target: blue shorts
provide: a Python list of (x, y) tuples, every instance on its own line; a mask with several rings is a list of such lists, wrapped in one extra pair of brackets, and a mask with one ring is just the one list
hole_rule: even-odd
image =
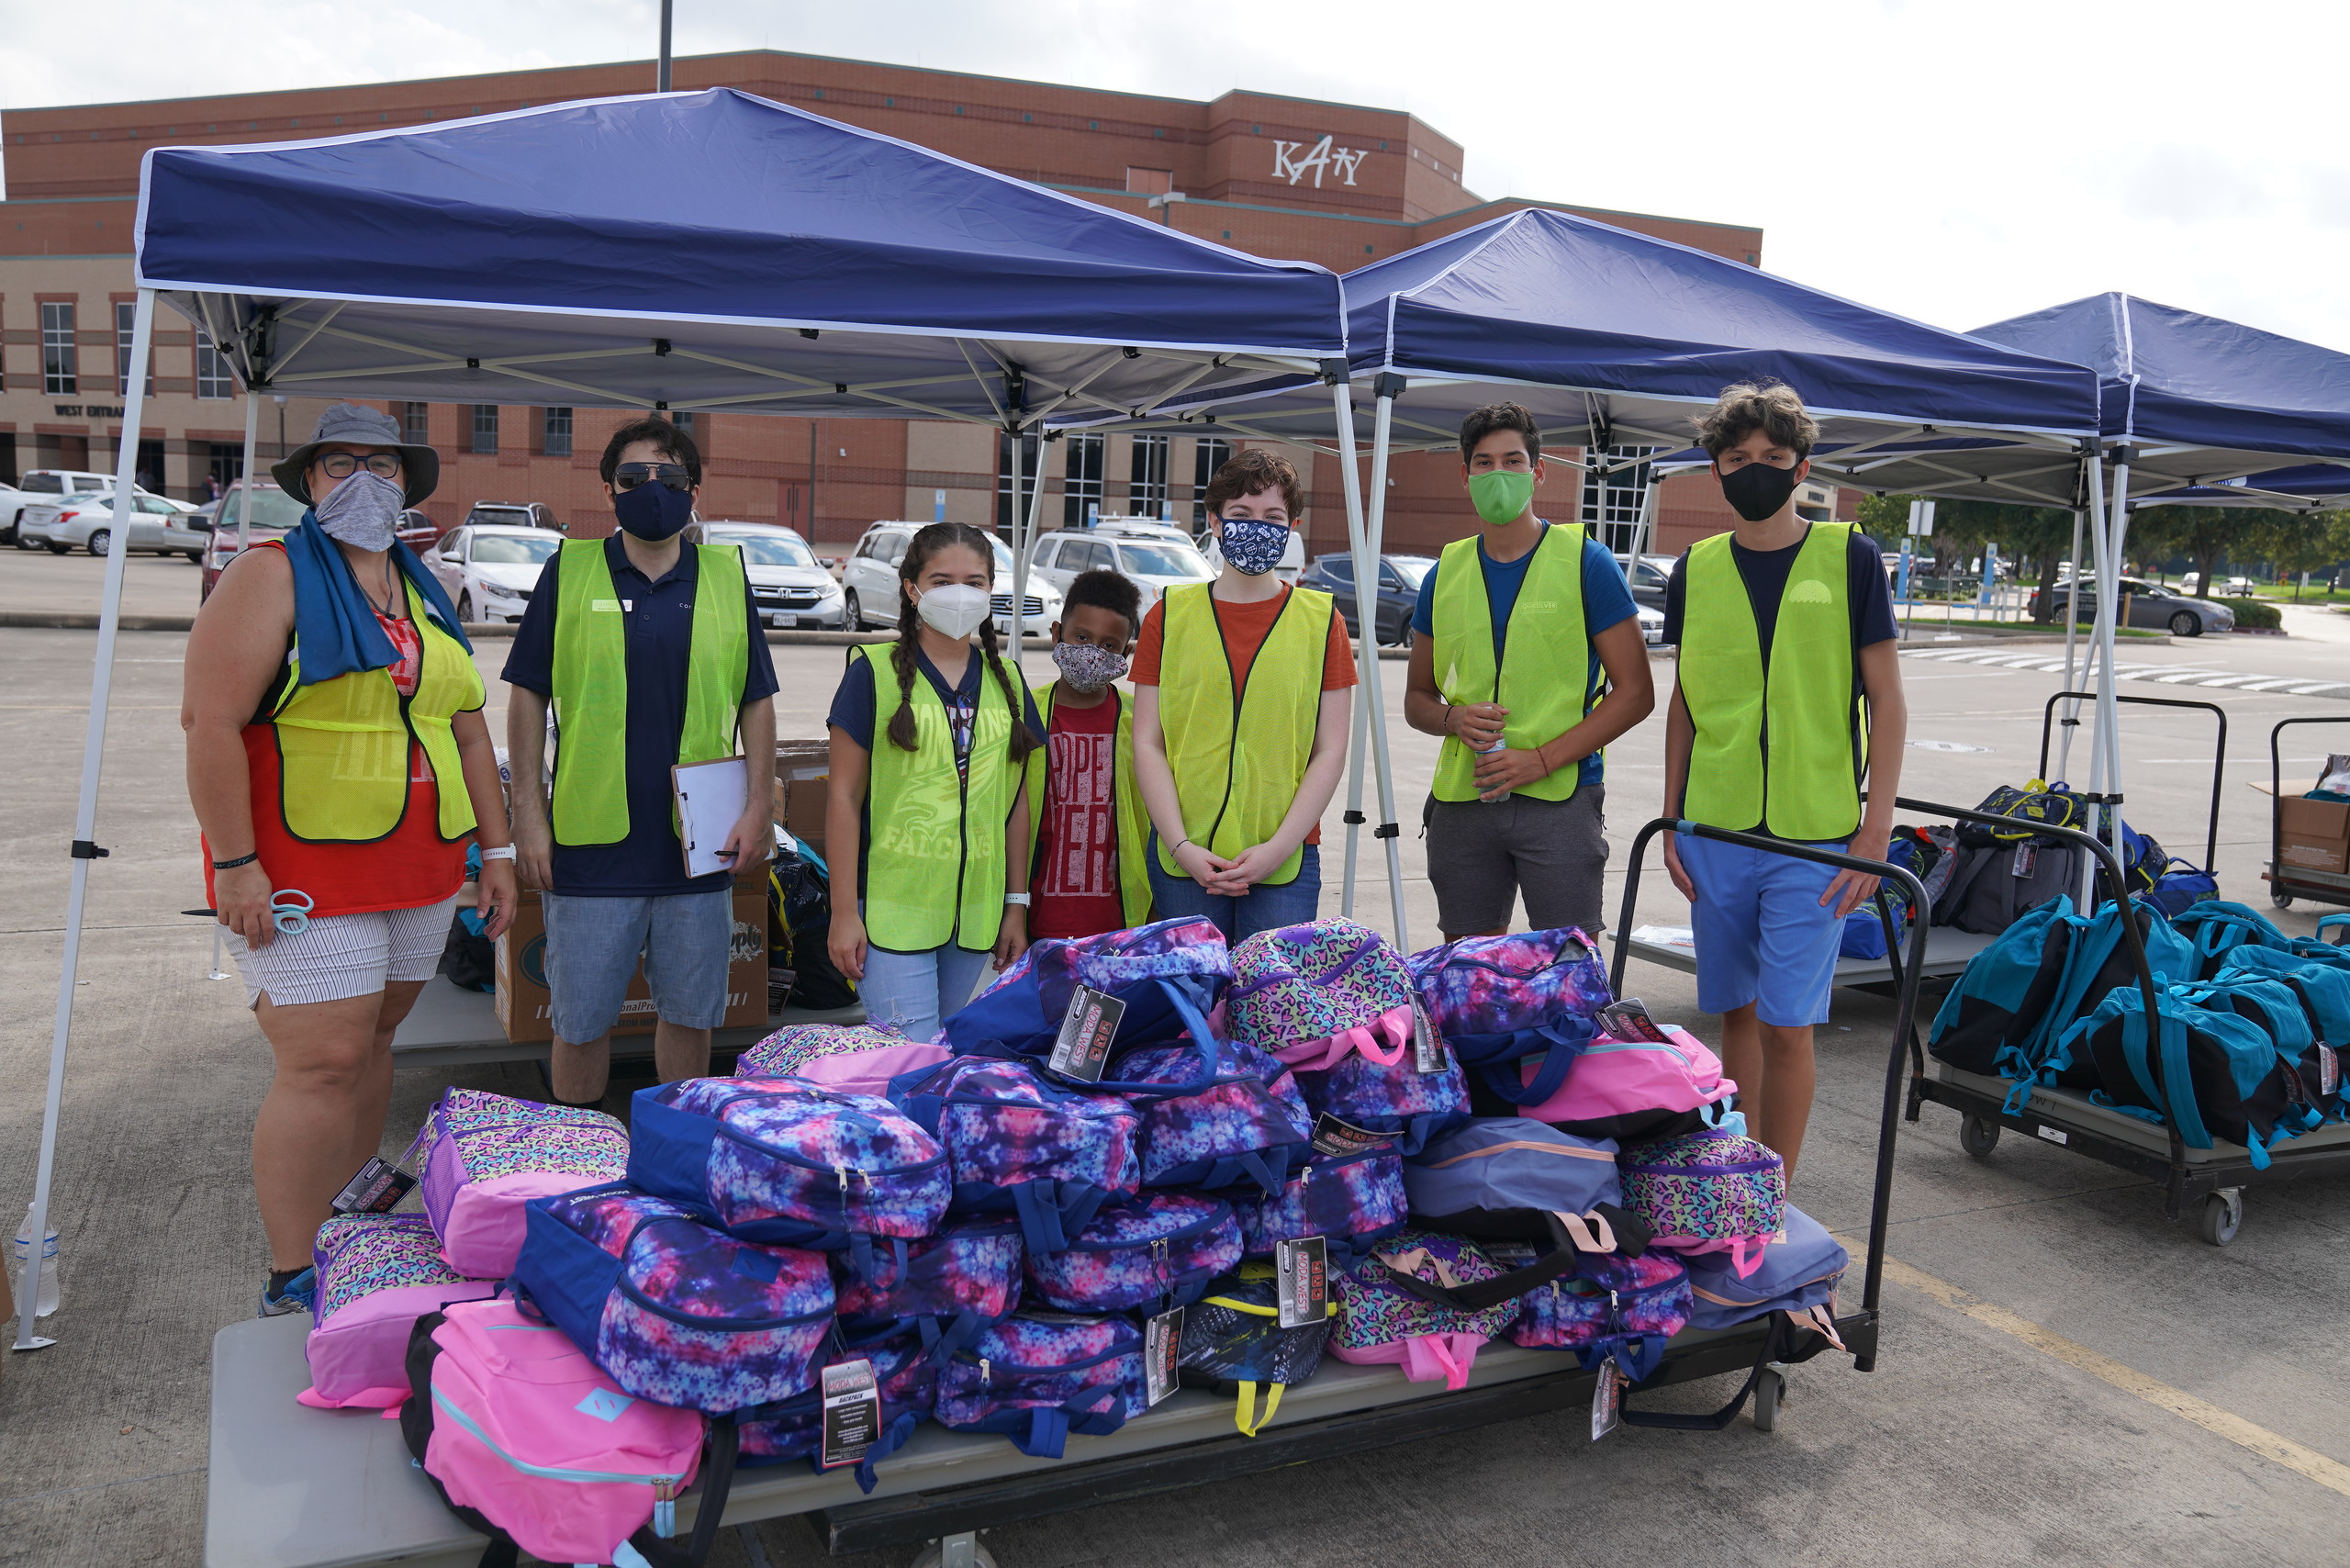
[(627, 990), (642, 958), (654, 1013), (661, 1020), (685, 1028), (716, 1028), (725, 1015), (730, 950), (733, 935), (731, 887), (708, 891), (648, 897), (602, 897), (542, 893), (553, 1033), (560, 1040), (580, 1045), (603, 1037), (620, 1020)]
[[(1720, 1015), (1754, 1002), (1760, 1022), (1785, 1028), (1826, 1023), (1844, 920), (1818, 902), (1841, 868), (1681, 833), (1674, 846), (1697, 894), (1693, 909), (1699, 1009)], [(1808, 846), (1842, 853), (1845, 844), (1830, 841)]]

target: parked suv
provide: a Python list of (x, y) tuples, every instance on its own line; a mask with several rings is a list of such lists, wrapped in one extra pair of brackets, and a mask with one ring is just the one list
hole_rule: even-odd
[[(241, 548), (241, 534), (246, 526), (239, 512), (248, 487), (241, 478), (211, 508), (216, 521), (203, 555), (200, 597), (207, 599), (221, 573)], [(254, 543), (279, 538), (300, 521), (306, 508), (272, 481), (259, 480), (252, 483), (250, 530)]]
[[(1434, 558), (1418, 555), (1388, 555), (1382, 557), (1376, 614), (1376, 638), (1382, 644), (1408, 645), (1412, 639), (1411, 618), (1417, 602), (1421, 581), (1435, 564)], [(1315, 557), (1298, 579), (1298, 586), (1332, 594), (1338, 612), (1345, 618), (1349, 638), (1359, 637), (1353, 560), (1349, 554), (1339, 553)]]
[[(876, 522), (867, 529), (843, 567), (845, 614), (850, 630), (864, 630), (875, 625), (894, 628), (899, 622), (899, 608), (904, 601), (899, 587), (898, 567), (914, 533), (926, 524), (893, 520)], [(1041, 633), (1061, 616), (1063, 598), (1060, 588), (1031, 569), (1024, 612), (1025, 623)], [(991, 534), (995, 561), (994, 622), (1000, 633), (1010, 633), (1013, 564), (1010, 551)]]
[(1032, 574), (1050, 582), (1065, 596), (1077, 575), (1088, 569), (1109, 569), (1125, 577), (1140, 589), (1146, 609), (1171, 588), (1214, 579), (1216, 572), (1184, 532), (1174, 526), (1143, 522), (1106, 522), (1095, 528), (1046, 533), (1038, 541), (1032, 563)]
[(508, 503), (476, 502), (470, 510), (462, 526), (496, 526), (532, 527), (565, 532), (564, 525), (557, 521), (552, 508), (543, 503)]

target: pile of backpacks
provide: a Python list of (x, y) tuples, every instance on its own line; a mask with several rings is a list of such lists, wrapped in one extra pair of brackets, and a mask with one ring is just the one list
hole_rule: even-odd
[[(1971, 961), (1934, 1019), (1928, 1048), (1936, 1058), (1964, 1070), (2010, 1080), (2009, 1110), (2028, 1104), (2035, 1086), (2054, 1085), (2087, 1092), (2093, 1103), (2156, 1126), (2176, 1126), (2185, 1147), (2207, 1150), (2218, 1140), (2244, 1146), (2256, 1169), (2267, 1166), (2272, 1147), (2332, 1122), (2350, 1121), (2338, 1053), (2350, 1039), (2350, 948), (2285, 935), (2255, 910), (2227, 901), (2199, 900), (2173, 915), (2144, 896), (2082, 916), (2062, 895), (2031, 910)], [(2149, 1029), (2146, 995), (2125, 946), (2123, 919), (2134, 923), (2154, 982), (2155, 1025)]]
[[(1169, 921), (1082, 941), (1041, 941), (926, 1043), (868, 1025), (789, 1026), (742, 1055), (734, 1075), (658, 1085), (635, 1095), (628, 1130), (604, 1115), (452, 1089), (420, 1137), (423, 1213), (343, 1216), (320, 1230), (311, 1403), (396, 1409), (423, 1469), (468, 1523), (551, 1562), (699, 1562), (737, 1466), (789, 1462), (853, 1469), (862, 1486), (925, 1420), (1057, 1459), (1069, 1434), (1110, 1434), (1184, 1383), (1231, 1393), (1238, 1430), (1253, 1436), (1326, 1356), (1460, 1389), (1489, 1341), (1573, 1353), (1613, 1393), (1652, 1374), (1674, 1334), (1770, 1320), (1758, 1361), (1803, 1360), (1837, 1341), (1833, 1303), (1845, 1249), (1786, 1201), (1779, 1157), (1747, 1136), (1712, 1051), (1610, 995), (1593, 944), (1573, 929), (1466, 940), (1404, 958), (1367, 926), (1330, 918), (1226, 944), (1206, 921)], [(699, 1476), (704, 1490), (694, 1539), (675, 1538), (675, 1500)], [(1745, 1399), (1708, 1417), (1624, 1412), (1636, 1424), (1725, 1427)]]

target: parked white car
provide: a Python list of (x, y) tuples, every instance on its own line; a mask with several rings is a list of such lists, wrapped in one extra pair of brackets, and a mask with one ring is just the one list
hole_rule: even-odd
[(798, 531), (784, 526), (755, 522), (713, 521), (702, 524), (706, 543), (739, 548), (756, 607), (763, 622), (771, 628), (846, 629), (847, 621), (843, 587), (819, 561)]
[(1031, 570), (1055, 586), (1065, 596), (1078, 574), (1089, 569), (1108, 569), (1125, 577), (1138, 587), (1146, 609), (1171, 588), (1214, 579), (1216, 570), (1182, 531), (1171, 525), (1139, 522), (1105, 523), (1096, 528), (1049, 532), (1038, 541)]
[[(63, 554), (79, 546), (94, 555), (105, 555), (110, 548), (116, 498), (110, 489), (39, 499), (22, 507), (17, 525), (17, 547), (29, 549), (45, 544), (51, 553)], [(192, 562), (200, 562), (209, 535), (191, 522), (196, 507), (141, 491), (134, 493), (129, 550), (184, 555)]]
[(30, 505), (69, 494), (112, 490), (116, 477), (109, 472), (35, 469), (23, 474), (13, 487), (0, 487), (0, 543), (15, 543), (23, 510)]
[[(926, 524), (894, 520), (877, 522), (867, 530), (844, 566), (843, 581), (845, 612), (851, 631), (878, 626), (895, 628), (899, 622), (899, 608), (904, 601), (899, 587), (898, 567), (914, 533)], [(1032, 570), (1023, 612), (1027, 626), (1041, 633), (1060, 617), (1064, 596), (1057, 586)], [(995, 557), (994, 623), (1000, 634), (1008, 634), (1011, 622), (1013, 563), (1010, 551), (991, 535)]]
[(420, 557), (453, 599), (462, 622), (513, 622), (521, 620), (544, 564), (563, 543), (562, 534), (532, 526), (475, 525), (453, 530)]

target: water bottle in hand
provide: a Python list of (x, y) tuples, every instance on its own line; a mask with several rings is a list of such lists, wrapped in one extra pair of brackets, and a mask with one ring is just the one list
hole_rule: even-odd
[[(1490, 756), (1507, 750), (1508, 744), (1505, 738), (1497, 738), (1494, 745), (1478, 755), (1483, 756)], [(1480, 797), (1486, 801), (1496, 803), (1512, 799), (1512, 792), (1506, 790), (1494, 793)]]
[[(42, 1255), (41, 1278), (35, 1316), (43, 1317), (52, 1315), (60, 1305), (61, 1293), (58, 1276), (58, 1232), (52, 1228), (47, 1232)], [(20, 1296), (29, 1262), (32, 1228), (32, 1205), (28, 1204), (27, 1216), (15, 1239), (13, 1250), (14, 1270)]]

